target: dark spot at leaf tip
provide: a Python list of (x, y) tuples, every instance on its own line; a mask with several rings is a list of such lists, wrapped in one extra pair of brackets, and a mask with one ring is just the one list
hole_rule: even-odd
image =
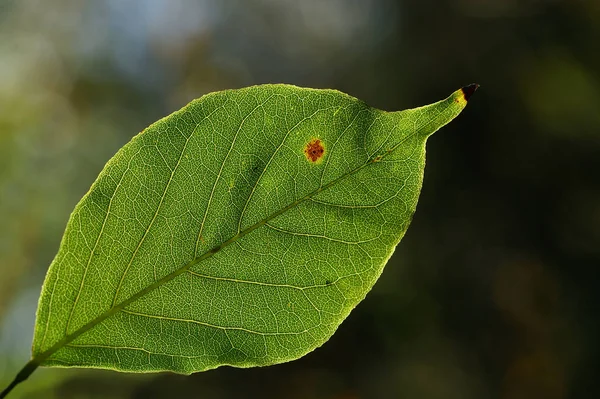
[(474, 92), (479, 88), (479, 84), (474, 83), (472, 84), (471, 84), (461, 88), (462, 91), (464, 96), (465, 100), (468, 101)]
[(305, 147), (304, 152), (308, 160), (314, 163), (318, 162), (323, 156), (325, 151), (324, 147), (320, 139), (313, 139), (307, 143)]

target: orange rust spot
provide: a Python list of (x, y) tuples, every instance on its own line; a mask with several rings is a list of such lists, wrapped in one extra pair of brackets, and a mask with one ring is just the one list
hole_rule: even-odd
[(311, 161), (312, 163), (316, 163), (322, 159), (325, 153), (325, 149), (320, 139), (313, 139), (309, 141), (305, 147), (304, 152), (306, 156), (307, 160)]

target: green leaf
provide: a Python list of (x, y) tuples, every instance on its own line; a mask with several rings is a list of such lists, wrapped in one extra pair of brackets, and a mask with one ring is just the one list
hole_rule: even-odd
[(426, 138), (459, 114), (475, 86), (460, 89), (443, 101), (417, 109), (389, 113), (371, 108), (362, 102), (338, 91), (307, 89), (284, 85), (266, 85), (209, 94), (151, 125), (127, 144), (111, 159), (70, 217), (58, 254), (49, 269), (40, 297), (33, 346), (33, 365), (90, 367), (139, 372), (168, 370), (185, 374), (227, 365), (239, 367), (262, 366), (294, 360), (322, 345), (370, 290), (411, 222), (422, 183)]

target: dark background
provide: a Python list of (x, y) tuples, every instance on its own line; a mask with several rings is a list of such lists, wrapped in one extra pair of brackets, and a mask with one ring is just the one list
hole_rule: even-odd
[(284, 365), (244, 370), (227, 367), (186, 377), (170, 374), (135, 375), (93, 370), (41, 369), (14, 391), (12, 398), (439, 398), (598, 398), (599, 344), (600, 176), (600, 0), (295, 1), (255, 0), (222, 1), (146, 0), (0, 1), (0, 382), (3, 386), (28, 359), (37, 299), (45, 272), (56, 251), (69, 214), (109, 158), (139, 130), (210, 91), (270, 82), (339, 89), (384, 110), (397, 110), (435, 102), (468, 82), (482, 84), (464, 113), (430, 140), (424, 188), (413, 224), (375, 287), (326, 345), (301, 359)]

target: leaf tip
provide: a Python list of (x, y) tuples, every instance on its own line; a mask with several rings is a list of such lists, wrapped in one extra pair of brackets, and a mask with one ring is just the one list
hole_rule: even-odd
[(479, 84), (474, 83), (463, 87), (461, 89), (465, 101), (468, 101), (475, 91), (479, 88)]

